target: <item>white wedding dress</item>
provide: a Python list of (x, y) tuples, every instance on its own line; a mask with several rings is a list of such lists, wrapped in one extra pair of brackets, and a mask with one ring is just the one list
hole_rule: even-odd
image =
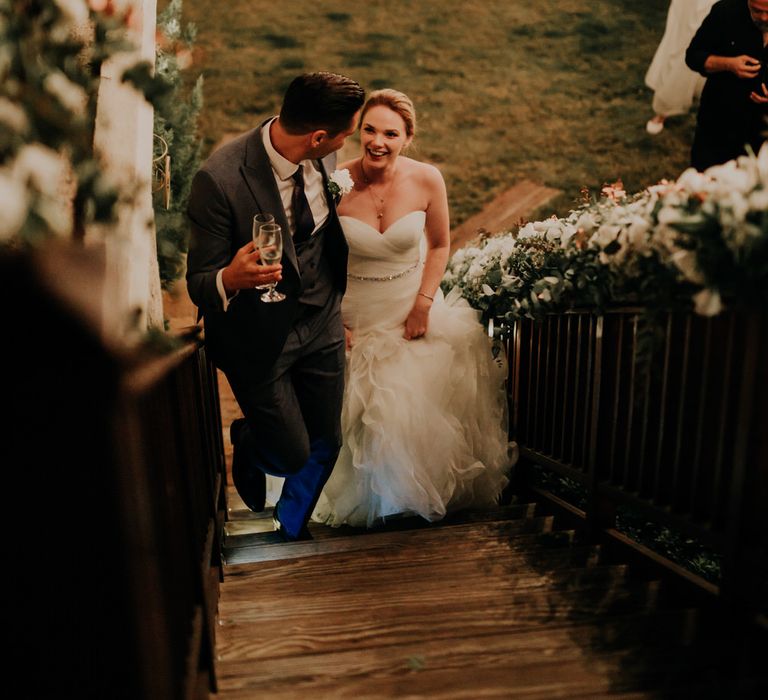
[(686, 66), (685, 61), (685, 52), (694, 35), (716, 0), (671, 0), (664, 33), (645, 76), (645, 84), (654, 91), (652, 108), (656, 114), (670, 116), (688, 113), (695, 99), (700, 96), (706, 79)]
[(396, 514), (418, 514), (431, 521), (441, 519), (448, 511), (470, 506), (490, 506), (497, 502), (510, 465), (506, 431), (505, 366), (493, 359), (489, 340), (478, 321), (477, 313), (457, 294), (437, 294), (430, 313), (427, 335), (411, 342), (403, 338), (404, 323), (419, 290), (423, 265), (425, 212), (415, 210), (391, 224), (383, 234), (365, 222), (344, 215), (340, 219), (350, 248), (347, 291), (342, 303), (344, 322), (353, 332), (353, 345), (347, 356), (345, 393), (342, 416), (343, 447), (333, 472), (320, 497), (312, 519), (332, 525), (369, 526)]

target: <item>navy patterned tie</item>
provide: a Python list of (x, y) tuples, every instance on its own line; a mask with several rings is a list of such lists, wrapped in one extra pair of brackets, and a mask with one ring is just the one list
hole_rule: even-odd
[(292, 195), (291, 204), (295, 228), (293, 239), (295, 245), (305, 242), (309, 239), (314, 229), (315, 225), (314, 219), (304, 190), (303, 171), (301, 164), (292, 177), (294, 181), (294, 187)]

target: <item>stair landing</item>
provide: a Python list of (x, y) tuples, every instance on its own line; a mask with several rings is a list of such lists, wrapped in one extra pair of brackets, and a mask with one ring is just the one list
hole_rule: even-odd
[(269, 531), (268, 518), (233, 511), (226, 544), (227, 565), (221, 593), (217, 649), (220, 698), (467, 698), (648, 698), (712, 690), (712, 670), (729, 663), (727, 649), (691, 643), (698, 616), (694, 610), (661, 606), (657, 582), (634, 580), (623, 565), (602, 562), (600, 548), (575, 541), (573, 532), (554, 530), (553, 518), (537, 516), (532, 504), (519, 504), (492, 510), (457, 514), (436, 525), (412, 518), (392, 521), (380, 530), (369, 531), (311, 525), (314, 541), (285, 544)]
[(497, 233), (511, 228), (530, 216), (538, 209), (553, 200), (561, 191), (538, 184), (528, 180), (522, 180), (496, 197), (480, 212), (451, 231), (451, 253), (467, 244), (471, 240), (482, 230), (491, 233)]

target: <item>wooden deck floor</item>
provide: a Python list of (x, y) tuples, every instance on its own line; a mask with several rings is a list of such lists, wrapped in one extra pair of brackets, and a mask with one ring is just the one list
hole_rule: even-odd
[[(692, 610), (659, 606), (656, 582), (631, 580), (625, 566), (602, 564), (599, 548), (575, 543), (571, 532), (552, 532), (553, 519), (534, 516), (533, 506), (522, 504), (484, 513), (468, 513), (432, 526), (416, 520), (396, 522), (384, 530), (365, 533), (313, 526), (314, 542), (279, 544), (264, 517), (231, 521), (227, 547), (227, 565), (219, 609), (218, 652), (219, 697), (223, 700), (249, 698), (610, 698), (706, 697), (713, 664), (707, 647), (689, 644), (696, 617)], [(722, 683), (723, 656), (719, 649), (717, 682)]]

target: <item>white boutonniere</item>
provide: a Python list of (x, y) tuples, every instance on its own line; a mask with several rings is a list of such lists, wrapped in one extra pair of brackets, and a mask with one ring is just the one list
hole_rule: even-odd
[(330, 174), (328, 184), (328, 190), (334, 198), (348, 193), (354, 188), (354, 182), (348, 169), (344, 168), (345, 169), (337, 169)]

